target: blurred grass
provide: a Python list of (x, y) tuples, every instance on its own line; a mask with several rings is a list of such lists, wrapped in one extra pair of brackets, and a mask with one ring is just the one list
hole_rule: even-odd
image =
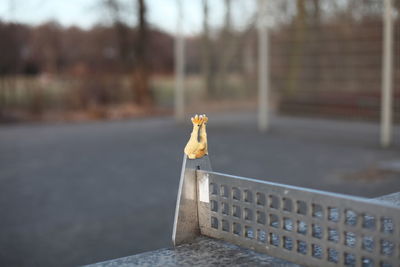
[[(251, 86), (247, 85), (245, 81), (241, 75), (232, 75), (228, 76), (223, 88), (217, 88), (218, 95), (214, 97), (216, 99), (208, 98), (206, 94), (206, 89), (204, 86), (204, 82), (201, 75), (189, 75), (185, 81), (185, 100), (188, 105), (202, 101), (211, 101), (215, 100), (219, 101), (224, 100), (247, 100), (255, 96), (255, 90)], [(174, 99), (174, 88), (175, 84), (174, 77), (168, 76), (157, 76), (152, 79), (152, 89), (156, 100), (156, 104), (161, 106), (172, 107)]]
[[(112, 109), (120, 105), (122, 106), (133, 105), (134, 93), (131, 77), (127, 75), (116, 75), (84, 77), (40, 75), (35, 77), (23, 76), (4, 77), (0, 78), (0, 121), (36, 120), (45, 117), (50, 118), (49, 114), (59, 114), (71, 112), (85, 112), (104, 113), (106, 109)], [(201, 75), (188, 75), (185, 80), (185, 101), (187, 106), (196, 105), (201, 105), (206, 102), (218, 101), (245, 100), (250, 96), (244, 80), (241, 75), (232, 75), (228, 76), (223, 88), (218, 90), (218, 97), (208, 99)], [(174, 101), (174, 89), (175, 83), (173, 75), (155, 75), (151, 77), (150, 86), (154, 99), (154, 109), (160, 108), (166, 110), (172, 110)], [(94, 117), (101, 117), (104, 115), (97, 115)], [(135, 110), (141, 109), (138, 106)]]

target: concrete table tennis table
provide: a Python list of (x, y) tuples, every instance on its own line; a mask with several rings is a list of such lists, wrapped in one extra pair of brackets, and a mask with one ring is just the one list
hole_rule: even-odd
[(371, 199), (344, 195), (229, 175), (212, 171), (208, 155), (200, 159), (190, 160), (184, 157), (179, 187), (171, 248), (166, 248), (112, 260), (97, 263), (87, 266), (94, 267), (123, 266), (386, 266), (400, 266), (400, 192)]

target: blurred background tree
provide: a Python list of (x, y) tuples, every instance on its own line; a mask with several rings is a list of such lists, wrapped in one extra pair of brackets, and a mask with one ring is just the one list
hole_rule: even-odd
[[(0, 61), (0, 121), (116, 118), (159, 113), (170, 113), (173, 105), (174, 29), (167, 29), (148, 16), (157, 7), (152, 0), (99, 0), (98, 7), (90, 11), (102, 15), (102, 21), (84, 29), (77, 25), (66, 26), (57, 21), (50, 21), (35, 25), (24, 24), (13, 20), (0, 19), (1, 50)], [(270, 31), (271, 103), (274, 111), (286, 114), (299, 114), (368, 119), (379, 118), (382, 41), (382, 0), (351, 0), (339, 1), (319, 0), (269, 1), (268, 6), (272, 23)], [(185, 26), (186, 58), (186, 71), (185, 92), (188, 112), (196, 111), (206, 103), (209, 110), (239, 107), (254, 109), (256, 105), (257, 57), (257, 36), (255, 26), (257, 11), (255, 1), (225, 0), (214, 2), (207, 0), (185, 3), (186, 9), (198, 15), (198, 21), (186, 16)], [(399, 2), (395, 1), (395, 46), (398, 59), (399, 35)], [(395, 63), (395, 81), (399, 80), (400, 64)], [(395, 99), (400, 99), (399, 83), (395, 82)], [(397, 120), (400, 108), (395, 104), (395, 116)], [(176, 9), (176, 3), (172, 0), (170, 8)], [(199, 27), (189, 31), (195, 22)]]

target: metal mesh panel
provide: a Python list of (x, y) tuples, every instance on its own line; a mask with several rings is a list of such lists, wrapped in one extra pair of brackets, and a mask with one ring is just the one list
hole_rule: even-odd
[[(232, 243), (259, 251), (297, 263), (315, 266), (398, 266), (399, 258), (399, 233), (400, 209), (396, 207), (366, 199), (283, 185), (211, 172), (197, 171), (199, 196), (204, 196), (198, 201), (200, 230), (203, 235), (225, 240)], [(204, 197), (205, 192), (209, 198)]]

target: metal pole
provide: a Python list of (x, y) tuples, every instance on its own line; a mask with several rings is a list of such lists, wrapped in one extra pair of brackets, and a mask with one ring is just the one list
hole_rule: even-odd
[(177, 30), (175, 41), (175, 83), (174, 106), (174, 110), (175, 120), (178, 122), (184, 122), (184, 84), (185, 74), (184, 70), (185, 66), (185, 47), (183, 31), (183, 4), (182, 0), (177, 0), (178, 11)]
[(267, 14), (266, 10), (267, 6), (266, 0), (258, 0), (258, 8), (259, 12), (258, 19), (258, 81), (258, 127), (260, 131), (264, 132), (268, 130), (269, 124), (269, 109), (268, 105), (269, 91), (269, 57), (268, 53), (269, 49), (268, 35)]
[(392, 140), (392, 107), (393, 101), (392, 97), (393, 85), (393, 73), (392, 69), (393, 65), (393, 33), (392, 0), (384, 0), (384, 6), (383, 23), (384, 27), (383, 32), (383, 43), (382, 66), (382, 85), (381, 108), (381, 144), (383, 147), (387, 147), (391, 144)]

